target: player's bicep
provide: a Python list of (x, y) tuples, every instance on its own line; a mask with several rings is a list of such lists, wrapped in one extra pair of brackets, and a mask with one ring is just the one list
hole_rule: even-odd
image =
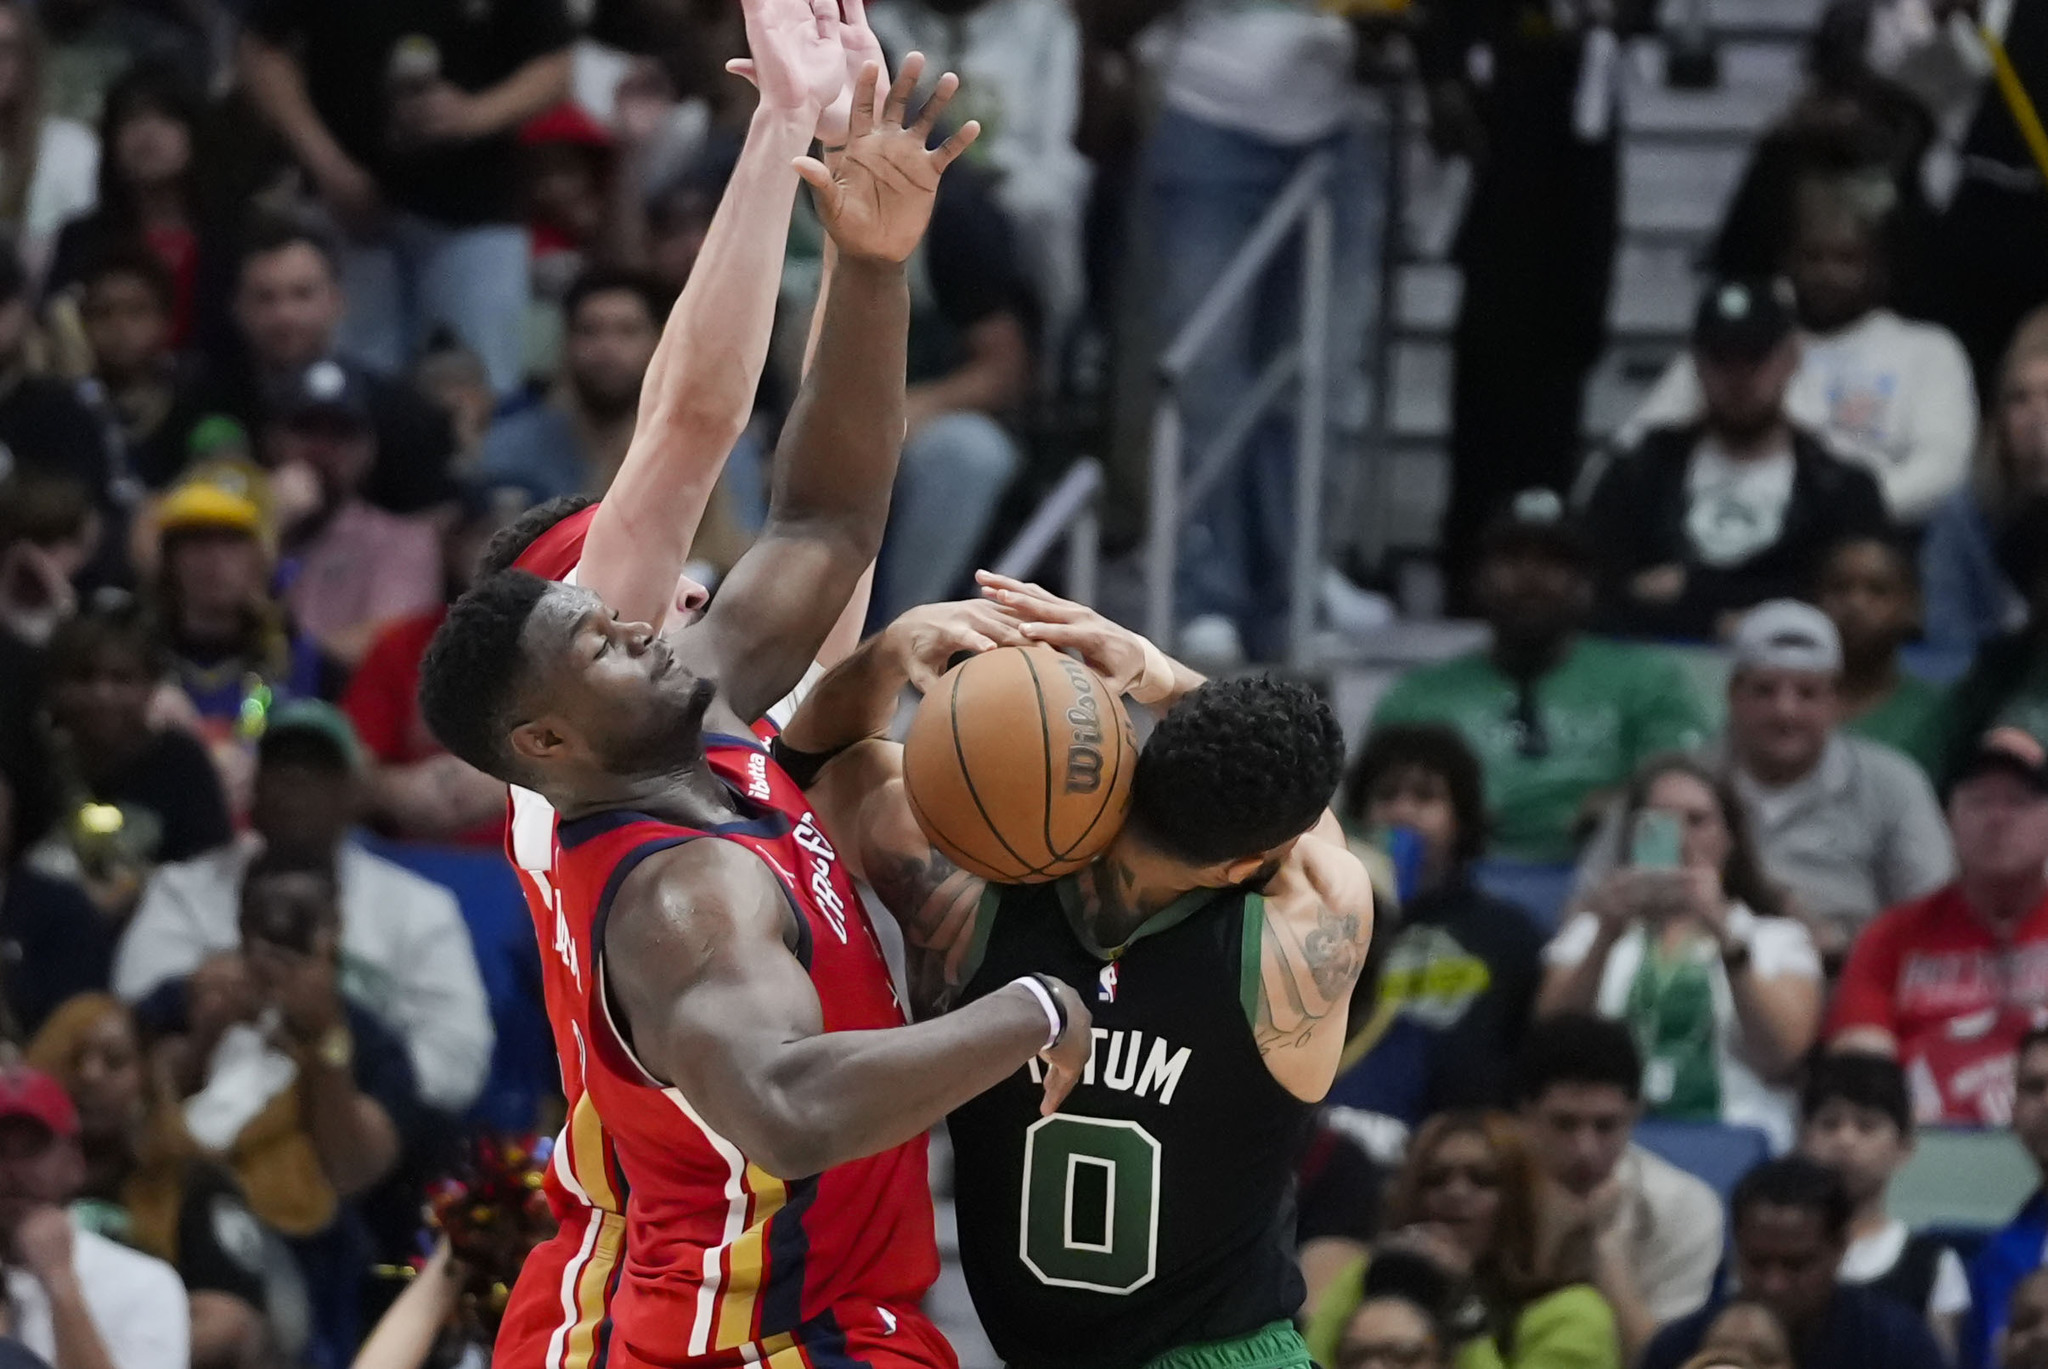
[(805, 535), (805, 525), (771, 525), (727, 575), (703, 622), (726, 700), (745, 721), (754, 721), (798, 684), (830, 634), (869, 563), (861, 550), (821, 526), (816, 537)]
[(1341, 1042), (1353, 990), (1366, 963), (1373, 928), (1370, 883), (1362, 864), (1348, 851), (1301, 842), (1270, 888), (1261, 945), (1260, 984), (1254, 1027), (1262, 1052), (1272, 1052)]

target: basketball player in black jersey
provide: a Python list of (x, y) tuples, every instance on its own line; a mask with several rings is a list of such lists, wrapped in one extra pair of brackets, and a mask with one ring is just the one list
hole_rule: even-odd
[[(984, 574), (985, 600), (917, 609), (865, 644), (821, 681), (787, 728), (780, 750), (855, 867), (903, 924), (919, 1014), (967, 1004), (1022, 973), (1043, 972), (1092, 991), (1093, 1060), (1057, 1114), (1040, 1116), (1041, 1091), (1028, 1067), (951, 1114), (963, 1270), (992, 1343), (1011, 1369), (1309, 1369), (1308, 1352), (1291, 1325), (1304, 1293), (1293, 1255), (1292, 1179), (1312, 1108), (1335, 1078), (1348, 1005), (1371, 935), (1370, 883), (1327, 807), (1342, 765), (1342, 737), (1329, 707), (1308, 688), (1263, 677), (1205, 682), (1137, 635), (1036, 587)], [(900, 747), (882, 740), (905, 682), (928, 685), (954, 651), (982, 649), (1017, 634), (1080, 654), (1117, 693), (1164, 712), (1136, 764), (1129, 821), (1112, 846), (1089, 868), (1055, 884), (997, 887), (957, 869), (922, 836), (904, 799)]]

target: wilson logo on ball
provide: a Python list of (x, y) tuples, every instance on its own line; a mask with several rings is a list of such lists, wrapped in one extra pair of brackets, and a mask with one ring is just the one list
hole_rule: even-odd
[(1064, 665), (1066, 675), (1075, 692), (1075, 698), (1065, 714), (1072, 729), (1069, 739), (1065, 776), (1065, 792), (1091, 794), (1099, 788), (1103, 771), (1102, 738), (1099, 708), (1091, 673), (1078, 662), (1066, 658)]

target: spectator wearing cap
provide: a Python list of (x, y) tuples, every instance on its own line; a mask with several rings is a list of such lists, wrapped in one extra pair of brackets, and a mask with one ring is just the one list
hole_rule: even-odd
[(77, 1225), (66, 1207), (85, 1182), (77, 1115), (62, 1086), (42, 1072), (16, 1065), (0, 1073), (0, 1241), (7, 1253), (4, 1275), (10, 1334), (56, 1369), (185, 1369), (189, 1362), (189, 1318), (185, 1291), (172, 1267)]
[(324, 360), (341, 366), (359, 387), (376, 431), (377, 460), (363, 490), (366, 500), (389, 511), (407, 513), (438, 506), (455, 497), (449, 469), (455, 442), (444, 414), (399, 380), (380, 374), (339, 350), (338, 337), (346, 305), (335, 248), (325, 235), (294, 219), (260, 221), (249, 235), (240, 260), (233, 293), (233, 314), (244, 345), (237, 364), (224, 370), (205, 396), (207, 408), (232, 415), (252, 432), (259, 432), (301, 393), (307, 369)]
[(404, 1038), (426, 1103), (456, 1113), (475, 1099), (489, 1066), (493, 1035), (475, 956), (457, 903), (449, 892), (368, 851), (350, 836), (362, 806), (365, 776), (362, 752), (344, 715), (327, 704), (304, 701), (275, 710), (259, 745), (251, 835), (204, 858), (158, 870), (116, 955), (114, 989), (133, 1002), (169, 980), (182, 980), (215, 954), (238, 946), (237, 910), (244, 873), (258, 852), (334, 868), (339, 886), (342, 972), (350, 996), (386, 1021)]
[(185, 731), (154, 725), (151, 705), (166, 674), (164, 651), (148, 617), (132, 602), (94, 608), (62, 625), (52, 639), (47, 666), (47, 711), (52, 727), (51, 786), (57, 805), (58, 824), (30, 857), (46, 873), (80, 882), (113, 928), (125, 924), (150, 874), (159, 863), (188, 860), (229, 841), (231, 830), (226, 797), (202, 744)]
[(447, 615), (447, 607), (473, 583), (484, 551), (493, 535), (524, 508), (524, 490), (480, 487), (467, 492), (462, 516), (443, 538), (444, 603), (393, 623), (377, 636), (340, 701), (369, 757), (367, 815), (382, 829), (405, 839), (456, 842), (496, 849), (503, 845), (507, 787), (448, 753), (433, 736), (419, 713), (418, 692), (421, 664), (431, 639)]
[(85, 265), (79, 283), (81, 319), (103, 401), (120, 434), (127, 471), (152, 491), (164, 488), (186, 467), (195, 431), (207, 417), (193, 374), (180, 363), (174, 340), (175, 281), (165, 263), (142, 247), (102, 252)]
[(2017, 1039), (2013, 1057), (2011, 1116), (2012, 1133), (2033, 1161), (2042, 1183), (2014, 1217), (1980, 1248), (1968, 1267), (1973, 1307), (1965, 1323), (1958, 1369), (1989, 1369), (2000, 1362), (2000, 1343), (2024, 1333), (2033, 1343), (2033, 1357), (2020, 1362), (2030, 1369), (2048, 1361), (2043, 1352), (2039, 1283), (2048, 1273), (2048, 1027), (2036, 1026)]
[(1587, 511), (1588, 533), (1599, 554), (1599, 619), (1617, 631), (1665, 637), (1704, 638), (1722, 635), (1735, 615), (1762, 602), (1808, 591), (1827, 549), (1851, 534), (1881, 531), (1888, 525), (1880, 490), (1869, 473), (1834, 456), (1817, 436), (1796, 425), (1786, 410), (1786, 391), (1799, 365), (1800, 347), (1791, 310), (1774, 286), (1764, 282), (1724, 281), (1710, 288), (1700, 306), (1690, 351), (1703, 394), (1701, 417), (1691, 425), (1655, 429), (1607, 465), (1591, 488)]
[(1763, 1163), (1741, 1179), (1731, 1199), (1733, 1249), (1730, 1288), (1695, 1314), (1666, 1326), (1649, 1345), (1639, 1369), (1678, 1369), (1700, 1348), (1710, 1328), (1734, 1298), (1733, 1289), (1768, 1308), (1783, 1326), (1799, 1369), (1937, 1369), (1949, 1362), (1922, 1317), (1875, 1290), (1840, 1281), (1837, 1272), (1847, 1249), (1853, 1204), (1839, 1174), (1807, 1158), (1794, 1156)]
[(1932, 894), (1886, 912), (1859, 935), (1839, 986), (1829, 1033), (1835, 1048), (1876, 1050), (1900, 1060), (1912, 1085), (1915, 1113), (1922, 1122), (2004, 1126), (2011, 1120), (2013, 1052), (2023, 1033), (2048, 1010), (2048, 983), (2030, 968), (2048, 955), (2048, 752), (2033, 735), (2004, 727), (1986, 736), (1958, 771), (1949, 793), (1948, 819), (1957, 858), (1957, 877)]
[(1680, 666), (1661, 652), (1591, 637), (1585, 631), (1594, 598), (1593, 557), (1583, 535), (1554, 493), (1527, 491), (1487, 530), (1475, 574), (1474, 599), (1493, 632), (1487, 648), (1402, 677), (1377, 707), (1372, 726), (1438, 721), (1454, 728), (1479, 757), (1486, 783), (1490, 849), (1499, 855), (1539, 862), (1569, 862), (1591, 802), (1612, 795), (1649, 755), (1696, 746), (1705, 738), (1706, 720)]
[(1577, 899), (1577, 910), (1545, 950), (1545, 976), (1536, 1011), (1542, 1016), (1588, 1011), (1627, 1024), (1644, 1059), (1643, 1097), (1650, 1116), (1758, 1126), (1780, 1151), (1793, 1143), (1796, 1099), (1791, 1086), (1800, 1062), (1819, 1037), (1824, 991), (1821, 959), (1804, 924), (1781, 913), (1781, 899), (1760, 870), (1746, 815), (1732, 785), (1696, 759), (1674, 754), (1651, 760), (1638, 772), (1618, 813), (1620, 828), (1632, 835), (1624, 859)]
[(1836, 692), (1844, 731), (1888, 745), (1915, 760), (1933, 777), (1938, 771), (1945, 732), (1946, 691), (1901, 668), (1900, 649), (1919, 635), (1922, 607), (1917, 564), (1905, 548), (1891, 538), (1868, 536), (1849, 539), (1831, 549), (1823, 565), (1816, 602), (1835, 625), (1843, 647), (1843, 667)]
[(529, 245), (518, 202), (516, 129), (569, 96), (573, 25), (563, 0), (422, 9), (414, 0), (364, 0), (341, 6), (307, 0), (259, 0), (247, 10), (240, 71), (252, 102), (285, 141), (350, 239), (344, 250), (352, 350), (387, 372), (397, 373), (434, 328), (445, 325), (485, 358), (497, 391), (508, 394), (522, 381), (522, 322), (529, 300)]
[(277, 486), (307, 492), (299, 508), (282, 512), (285, 599), (296, 625), (336, 664), (352, 669), (383, 625), (434, 605), (440, 595), (439, 539), (431, 518), (392, 513), (369, 502), (362, 493), (376, 461), (376, 433), (363, 383), (338, 363), (321, 361), (306, 369), (299, 392), (280, 411), (266, 438)]
[[(1931, 892), (1952, 877), (1953, 858), (1939, 803), (1925, 773), (1905, 756), (1882, 744), (1848, 734), (1840, 725), (1838, 691), (1843, 659), (1839, 635), (1827, 616), (1809, 604), (1786, 600), (1762, 604), (1743, 617), (1734, 635), (1726, 733), (1703, 757), (1712, 773), (1725, 774), (1740, 800), (1764, 876), (1783, 897), (1785, 910), (1806, 923), (1825, 956), (1839, 956), (1857, 931), (1882, 909)], [(1611, 816), (1581, 860), (1576, 892), (1582, 896), (1625, 858), (1633, 833)]]
[[(1799, 188), (1796, 232), (1787, 263), (1799, 324), (1798, 363), (1783, 402), (1790, 422), (1824, 439), (1830, 451), (1867, 470), (1879, 482), (1890, 517), (1901, 526), (1920, 527), (1966, 482), (1977, 435), (1978, 409), (1969, 358), (1953, 334), (1938, 325), (1905, 319), (1886, 305), (1890, 276), (1884, 225), (1846, 183), (1810, 181)], [(1652, 430), (1698, 422), (1705, 404), (1698, 363), (1681, 356), (1615, 436), (1619, 445), (1632, 445)]]

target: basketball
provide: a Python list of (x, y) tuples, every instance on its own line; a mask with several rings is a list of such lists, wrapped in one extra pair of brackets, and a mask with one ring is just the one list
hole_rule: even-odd
[(904, 778), (913, 814), (931, 843), (963, 870), (993, 881), (1015, 885), (1050, 881), (1090, 863), (1118, 833), (1127, 813), (1138, 747), (1129, 717), (1101, 679), (1082, 663), (1045, 645), (998, 648), (969, 658), (944, 674), (920, 705), (904, 744)]

